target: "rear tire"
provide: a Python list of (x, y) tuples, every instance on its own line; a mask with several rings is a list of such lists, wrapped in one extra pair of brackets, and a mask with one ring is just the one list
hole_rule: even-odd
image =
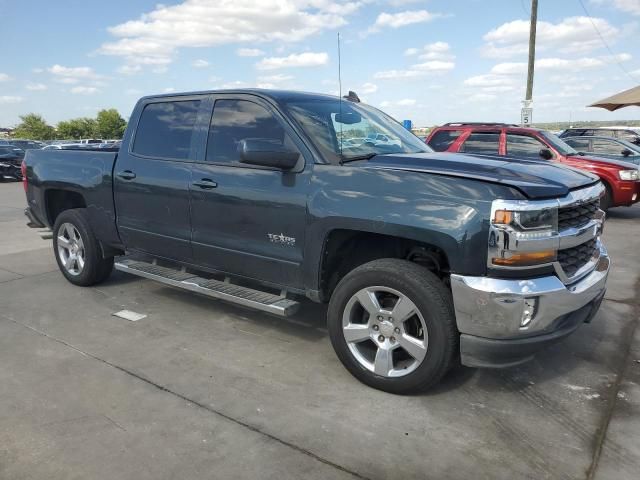
[(63, 211), (57, 218), (53, 230), (53, 241), (54, 253), (61, 272), (69, 282), (79, 286), (91, 286), (102, 282), (109, 277), (113, 269), (114, 257), (103, 258), (100, 245), (90, 225), (85, 209), (71, 209)]
[(339, 282), (332, 295), (328, 311), (328, 328), (333, 347), (344, 366), (360, 381), (374, 388), (396, 394), (407, 394), (422, 391), (438, 383), (454, 364), (459, 351), (457, 330), (451, 294), (439, 278), (425, 268), (405, 260), (391, 259), (380, 259), (361, 265), (349, 273)]

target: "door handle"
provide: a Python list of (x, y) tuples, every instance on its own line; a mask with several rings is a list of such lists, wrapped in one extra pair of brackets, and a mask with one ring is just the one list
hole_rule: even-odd
[(198, 181), (193, 182), (193, 185), (202, 189), (212, 189), (217, 187), (217, 183), (209, 179), (204, 178)]
[(125, 171), (118, 172), (117, 175), (118, 177), (123, 179), (126, 180), (131, 180), (136, 178), (136, 174), (133, 172), (129, 170), (123, 170)]

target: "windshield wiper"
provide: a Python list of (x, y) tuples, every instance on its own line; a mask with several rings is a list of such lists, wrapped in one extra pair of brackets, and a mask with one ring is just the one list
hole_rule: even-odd
[(353, 161), (364, 160), (369, 160), (374, 157), (378, 155), (377, 153), (369, 153), (367, 154), (359, 155), (348, 157), (341, 157), (340, 162), (340, 164), (348, 163)]

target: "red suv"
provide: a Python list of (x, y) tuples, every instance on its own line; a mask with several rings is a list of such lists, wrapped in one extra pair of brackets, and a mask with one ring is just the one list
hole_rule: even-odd
[(448, 123), (432, 130), (426, 141), (430, 147), (439, 152), (455, 152), (473, 154), (506, 156), (516, 159), (555, 161), (573, 167), (586, 170), (599, 176), (606, 187), (606, 193), (601, 203), (601, 209), (618, 206), (630, 206), (640, 200), (640, 173), (637, 165), (625, 162), (584, 155), (579, 153), (555, 135), (540, 129), (497, 123)]

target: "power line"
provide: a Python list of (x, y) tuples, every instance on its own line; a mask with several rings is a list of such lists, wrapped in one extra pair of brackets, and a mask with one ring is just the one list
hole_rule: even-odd
[(597, 33), (603, 44), (611, 55), (611, 57), (620, 68), (634, 83), (638, 81), (624, 66), (610, 47), (601, 33), (593, 19), (584, 4), (583, 0), (578, 0), (585, 14), (589, 19), (594, 29)]

